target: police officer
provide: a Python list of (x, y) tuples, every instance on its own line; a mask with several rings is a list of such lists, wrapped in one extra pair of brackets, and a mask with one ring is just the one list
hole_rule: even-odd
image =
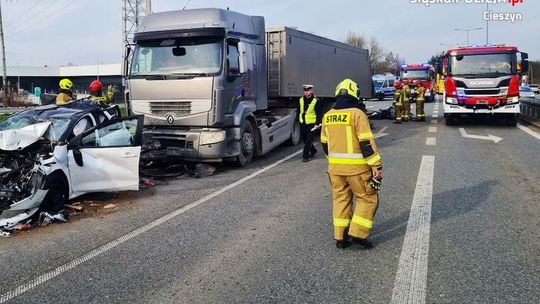
[(307, 85), (303, 85), (304, 96), (300, 98), (298, 110), (299, 114), (299, 121), (301, 129), (301, 137), (304, 143), (303, 156), (303, 162), (306, 162), (313, 158), (317, 151), (313, 144), (314, 136), (315, 138), (314, 129), (321, 123), (322, 113), (322, 107), (320, 103), (313, 93), (313, 85), (305, 84)]
[(416, 115), (417, 121), (425, 121), (425, 114), (424, 110), (425, 98), (425, 89), (424, 84), (422, 80), (418, 80), (417, 83), (417, 88), (416, 111)]
[(108, 89), (107, 93), (105, 96), (102, 92), (102, 87), (103, 87), (102, 83), (98, 80), (93, 80), (95, 81), (92, 81), (89, 87), (91, 96), (90, 94), (89, 100), (96, 101), (102, 104), (107, 104), (111, 102), (112, 100), (113, 94), (113, 90), (112, 86), (109, 86)]
[(403, 86), (401, 82), (399, 81), (395, 81), (394, 84), (395, 89), (394, 100), (393, 104), (394, 106), (396, 118), (394, 123), (399, 124), (402, 122), (403, 110), (403, 90)]
[(59, 85), (60, 91), (58, 95), (56, 97), (56, 104), (61, 105), (63, 105), (69, 103), (73, 100), (73, 95), (72, 91), (73, 85), (72, 81), (66, 78), (60, 80)]
[[(378, 152), (372, 132), (370, 128), (367, 115), (358, 108), (359, 90), (357, 84), (349, 79), (345, 79), (336, 87), (336, 104), (330, 111), (325, 114), (322, 122), (321, 141), (323, 148), (328, 160), (328, 172), (331, 184), (333, 201), (333, 216), (334, 236), (337, 248), (345, 248), (351, 244), (349, 238), (368, 249), (374, 246), (367, 239), (372, 230), (373, 220), (378, 204), (378, 196), (377, 192), (380, 188), (380, 181), (382, 177), (381, 157)], [(355, 207), (353, 212), (353, 195), (357, 199)]]

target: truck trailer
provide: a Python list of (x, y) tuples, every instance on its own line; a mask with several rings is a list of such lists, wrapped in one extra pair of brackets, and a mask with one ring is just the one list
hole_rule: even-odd
[(367, 50), (287, 27), (265, 31), (264, 17), (250, 16), (228, 10), (208, 8), (156, 13), (145, 17), (134, 34), (133, 45), (126, 46), (124, 69), (126, 84), (126, 99), (130, 113), (144, 115), (143, 147), (151, 157), (176, 157), (183, 160), (209, 162), (231, 160), (242, 166), (250, 162), (253, 156), (262, 155), (286, 141), (294, 145), (299, 142), (299, 127), (296, 106), (302, 93), (302, 83), (315, 85), (315, 94), (325, 102), (333, 101), (336, 85), (347, 77), (359, 83), (363, 99), (374, 96)]
[(500, 45), (498, 46), (474, 46), (448, 50), (443, 58), (443, 63), (439, 72), (445, 74), (443, 98), (444, 102), (444, 117), (448, 125), (455, 124), (461, 116), (477, 117), (481, 115), (504, 119), (507, 125), (516, 127), (520, 111), (519, 98), (520, 75), (528, 70), (528, 53), (519, 52), (518, 47)]

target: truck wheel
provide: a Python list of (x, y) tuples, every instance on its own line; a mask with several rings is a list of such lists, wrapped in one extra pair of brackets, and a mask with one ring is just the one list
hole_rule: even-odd
[(67, 202), (68, 196), (68, 183), (65, 177), (60, 173), (57, 172), (50, 175), (46, 180), (43, 188), (49, 190), (45, 198), (40, 207), (40, 211), (58, 212), (64, 208), (64, 204)]
[(505, 125), (511, 127), (516, 127), (517, 125), (518, 119), (515, 117), (509, 117), (505, 119)]
[(445, 121), (446, 125), (451, 126), (451, 125), (455, 125), (457, 122), (457, 118), (453, 116), (455, 115), (448, 114), (448, 116), (446, 116)]
[(246, 165), (251, 162), (256, 147), (254, 130), (252, 124), (246, 119), (243, 124), (241, 129), (240, 150), (240, 154), (236, 157), (235, 161), (236, 165), (242, 167)]
[(292, 146), (297, 146), (300, 141), (300, 126), (298, 120), (296, 119), (293, 124), (293, 129), (292, 127), (291, 135), (289, 139), (286, 143), (287, 145)]

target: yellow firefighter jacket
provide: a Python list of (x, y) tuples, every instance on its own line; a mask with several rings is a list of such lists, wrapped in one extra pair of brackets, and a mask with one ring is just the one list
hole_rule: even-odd
[(375, 143), (374, 136), (371, 131), (367, 115), (359, 109), (355, 108), (347, 108), (338, 110), (333, 109), (326, 113), (323, 118), (321, 136), (321, 143), (328, 145), (328, 173), (334, 175), (350, 176), (364, 173), (370, 170), (375, 173), (381, 166), (381, 158)]
[(425, 99), (425, 90), (424, 86), (420, 86), (416, 89), (417, 91), (417, 100), (420, 101), (424, 101)]

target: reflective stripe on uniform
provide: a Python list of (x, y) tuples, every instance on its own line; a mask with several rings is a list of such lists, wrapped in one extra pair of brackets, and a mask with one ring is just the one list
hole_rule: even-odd
[(352, 128), (351, 126), (347, 126), (346, 128), (347, 144), (347, 153), (349, 153), (349, 154), (354, 152), (353, 147), (353, 141)]
[(350, 219), (340, 218), (334, 218), (333, 221), (334, 226), (339, 227), (349, 227), (351, 221)]
[(381, 158), (380, 154), (376, 154), (374, 155), (367, 160), (366, 163), (371, 166), (375, 165), (380, 161), (381, 161), (382, 158)]
[(363, 154), (359, 153), (329, 153), (329, 157), (343, 159), (364, 159)]
[(373, 221), (363, 217), (355, 215), (353, 215), (352, 222), (353, 223), (364, 227), (368, 229), (372, 229)]
[(360, 141), (365, 140), (371, 139), (375, 137), (374, 136), (371, 131), (369, 132), (365, 132), (359, 133), (359, 135), (358, 136)]
[(328, 157), (328, 160), (329, 164), (336, 164), (355, 165), (366, 165), (367, 163), (368, 162), (364, 159), (352, 159), (336, 158)]

